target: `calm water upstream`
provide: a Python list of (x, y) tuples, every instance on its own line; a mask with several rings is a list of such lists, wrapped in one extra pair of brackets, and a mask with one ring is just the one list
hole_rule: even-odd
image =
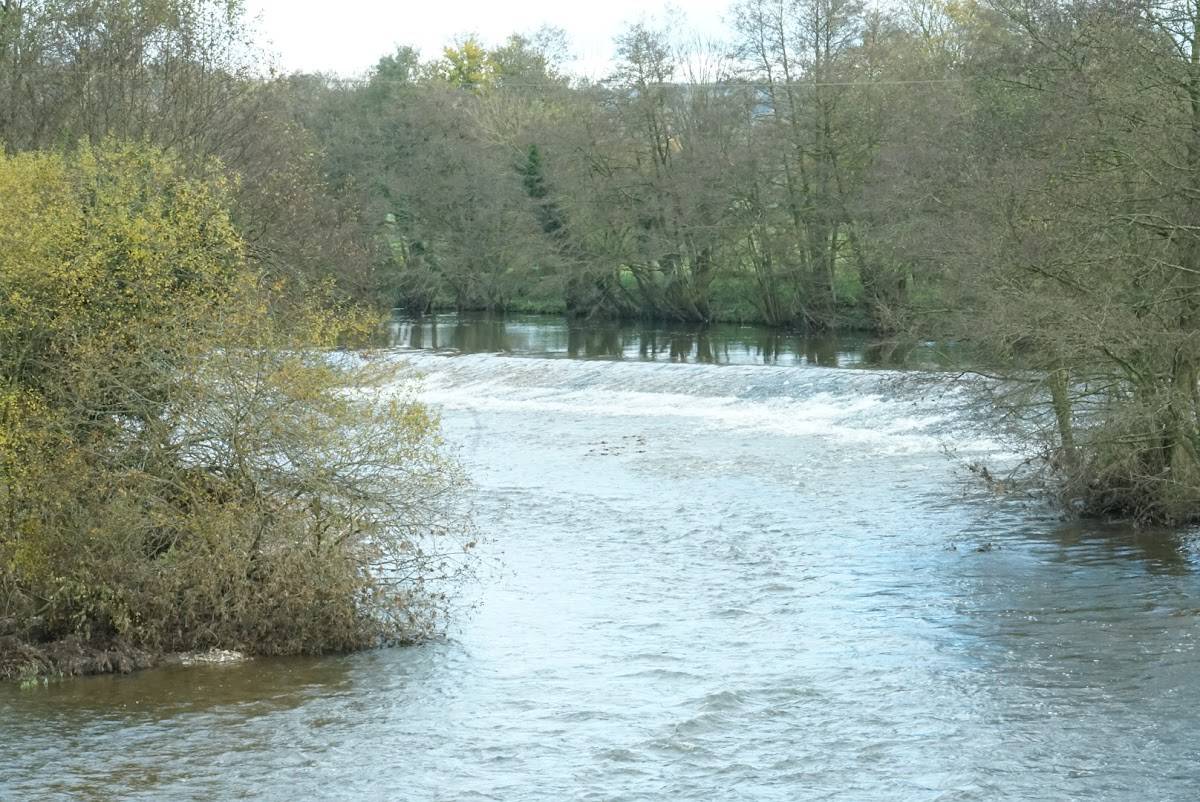
[(892, 359), (857, 342), (807, 341), (739, 327), (707, 333), (615, 327), (572, 329), (553, 319), (455, 324), (397, 324), (398, 351), (426, 374), (426, 391), (478, 482), (482, 523), (500, 564), (477, 590), (482, 605), (443, 642), (345, 657), (157, 671), (0, 690), (0, 800), (108, 799), (657, 800), (1200, 800), (1200, 540), (1059, 522), (1043, 511), (1001, 502), (971, 489), (943, 447), (970, 459), (998, 448), (949, 393), (897, 384), (895, 373), (860, 368)]

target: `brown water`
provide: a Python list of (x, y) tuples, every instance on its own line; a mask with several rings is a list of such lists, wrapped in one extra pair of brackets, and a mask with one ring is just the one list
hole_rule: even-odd
[[(1200, 542), (1191, 534), (1138, 533), (1127, 528), (1066, 525), (1044, 510), (991, 498), (969, 485), (943, 447), (955, 447), (961, 458), (1004, 457), (955, 392), (908, 386), (886, 371), (825, 368), (800, 345), (769, 358), (750, 340), (724, 339), (725, 365), (641, 355), (640, 339), (583, 360), (556, 349), (561, 324), (525, 320), (524, 347), (402, 352), (426, 375), (427, 397), (443, 409), (448, 434), (477, 478), (482, 521), (499, 564), (476, 591), (481, 607), (440, 643), (343, 657), (166, 670), (0, 690), (0, 799), (797, 800), (1194, 800), (1200, 797), (1200, 574)], [(837, 344), (838, 364), (863, 364), (862, 350)]]

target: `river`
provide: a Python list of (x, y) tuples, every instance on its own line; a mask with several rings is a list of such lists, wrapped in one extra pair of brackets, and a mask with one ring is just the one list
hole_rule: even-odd
[(393, 328), (397, 352), (425, 374), (425, 392), (477, 483), (480, 526), (489, 536), (484, 574), (448, 638), (421, 646), (318, 659), (266, 659), (233, 666), (178, 668), (0, 689), (0, 799), (11, 800), (657, 800), (1179, 800), (1200, 799), (1200, 543), (1194, 535), (1066, 523), (1036, 504), (998, 498), (969, 480), (963, 461), (1006, 458), (981, 417), (955, 388), (880, 369), (894, 354), (853, 340), (807, 340), (739, 326), (706, 332), (602, 325), (571, 327), (555, 319), (459, 321), (444, 319)]

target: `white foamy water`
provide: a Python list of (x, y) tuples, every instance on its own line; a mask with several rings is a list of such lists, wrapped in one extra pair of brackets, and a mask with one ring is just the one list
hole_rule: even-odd
[(1001, 447), (994, 439), (981, 435), (960, 410), (968, 404), (965, 393), (944, 386), (931, 393), (928, 385), (913, 386), (912, 378), (897, 372), (870, 372), (823, 368), (702, 365), (636, 362), (547, 360), (489, 355), (438, 356), (408, 353), (401, 358), (425, 376), (423, 399), (446, 409), (538, 414), (545, 413), (637, 418), (676, 418), (703, 428), (800, 437), (822, 437), (890, 452), (944, 451), (949, 445), (962, 454), (996, 452)]

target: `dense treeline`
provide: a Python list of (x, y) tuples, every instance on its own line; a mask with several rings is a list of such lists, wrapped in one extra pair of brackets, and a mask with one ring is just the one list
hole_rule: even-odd
[(1189, 107), (1189, 8), (1156, 5), (964, 3), (914, 0), (881, 10), (842, 0), (743, 0), (730, 7), (728, 40), (702, 43), (677, 27), (634, 24), (614, 43), (615, 67), (609, 80), (582, 83), (561, 72), (565, 51), (553, 31), (514, 37), (490, 50), (469, 38), (430, 61), (403, 47), (358, 83), (296, 75), (280, 83), (298, 120), (320, 142), (326, 179), (342, 194), (354, 196), (373, 239), (386, 245), (375, 270), (383, 300), (411, 309), (547, 309), (579, 315), (637, 316), (695, 321), (750, 320), (811, 329), (853, 325), (888, 332), (945, 320), (984, 297), (984, 273), (1012, 255), (1004, 242), (1031, 204), (1074, 175), (1071, 155), (1092, 159), (1103, 138), (1137, 121), (1124, 135), (1152, 153), (1151, 130), (1165, 133)]
[(1200, 350), (1200, 7), (1183, 0), (1066, 3), (1055, 0), (912, 0), (878, 8), (852, 0), (739, 0), (730, 8), (728, 41), (705, 44), (670, 26), (633, 25), (615, 42), (616, 68), (604, 82), (575, 82), (560, 73), (554, 36), (514, 37), (492, 51), (469, 39), (426, 63), (405, 48), (383, 60), (366, 81), (350, 85), (294, 78), (303, 122), (322, 143), (328, 179), (345, 194), (355, 193), (385, 250), (386, 298), (414, 310), (547, 308), (578, 315), (644, 316), (692, 321), (751, 320), (811, 330), (851, 325), (893, 334), (950, 335), (969, 342), (1003, 378), (993, 400), (1014, 419), (1041, 475), (1069, 504), (1082, 511), (1178, 522), (1200, 514)]
[(693, 321), (754, 320), (782, 326), (898, 328), (912, 308), (941, 301), (941, 280), (924, 253), (897, 237), (933, 185), (924, 169), (933, 168), (944, 186), (956, 180), (939, 152), (941, 134), (958, 136), (956, 115), (977, 100), (961, 50), (984, 26), (951, 7), (931, 3), (888, 16), (857, 3), (751, 3), (733, 7), (731, 42), (707, 43), (643, 24), (631, 26), (617, 41), (613, 77), (598, 83), (571, 81), (559, 71), (562, 51), (552, 32), (514, 37), (490, 52), (470, 38), (427, 63), (407, 48), (383, 60), (365, 82), (349, 84), (294, 77), (295, 105), (323, 145), (330, 180), (356, 193), (387, 245), (388, 300), (416, 311), (437, 307), (468, 309), (546, 309), (584, 316), (637, 316)]

